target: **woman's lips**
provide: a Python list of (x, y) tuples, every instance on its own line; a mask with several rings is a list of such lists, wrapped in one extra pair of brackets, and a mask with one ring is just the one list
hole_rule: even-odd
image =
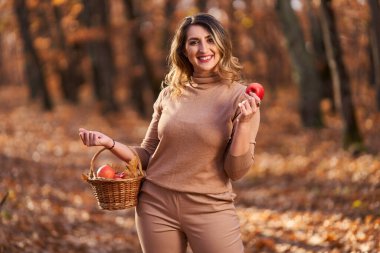
[(196, 58), (202, 63), (205, 63), (210, 61), (212, 59), (213, 55), (209, 55), (207, 56), (200, 56)]

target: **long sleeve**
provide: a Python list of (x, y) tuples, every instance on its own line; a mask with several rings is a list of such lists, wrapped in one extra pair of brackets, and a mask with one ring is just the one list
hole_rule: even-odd
[[(224, 163), (224, 169), (229, 178), (234, 181), (239, 179), (243, 177), (248, 171), (252, 166), (254, 162), (254, 146), (255, 145), (251, 144), (247, 152), (244, 154), (237, 156), (232, 155), (230, 151), (231, 142), (232, 142), (235, 136), (236, 132), (237, 124), (238, 124), (237, 119), (241, 110), (237, 109), (234, 116), (233, 121), (233, 128), (230, 141), (226, 151)], [(246, 142), (251, 143), (255, 141), (256, 133), (257, 135), (258, 126), (254, 126), (254, 136), (247, 136)], [(244, 98), (242, 95), (237, 102), (241, 102)], [(259, 124), (255, 120), (254, 124)]]
[(151, 157), (155, 151), (160, 141), (158, 135), (158, 125), (162, 110), (162, 99), (164, 91), (165, 90), (162, 90), (158, 97), (153, 106), (154, 111), (152, 117), (150, 124), (148, 128), (145, 136), (140, 146), (134, 146), (132, 147), (137, 153), (141, 161), (143, 169), (145, 170), (147, 168), (149, 161)]
[(228, 152), (225, 159), (224, 165), (224, 169), (230, 179), (234, 181), (239, 179), (243, 177), (249, 170), (252, 166), (254, 162), (254, 149), (250, 146), (250, 150), (244, 154), (239, 156), (234, 156), (232, 155)]

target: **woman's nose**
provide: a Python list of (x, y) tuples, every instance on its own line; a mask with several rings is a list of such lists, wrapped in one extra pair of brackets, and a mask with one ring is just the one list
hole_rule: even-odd
[(199, 44), (199, 51), (202, 52), (207, 52), (208, 48), (207, 43), (202, 42), (200, 43)]

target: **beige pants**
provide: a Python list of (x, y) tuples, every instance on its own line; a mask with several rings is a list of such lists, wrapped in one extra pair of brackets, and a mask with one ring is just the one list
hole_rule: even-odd
[(145, 180), (139, 198), (139, 202), (136, 208), (136, 219), (137, 229), (142, 248), (144, 253), (185, 253), (188, 243), (194, 253), (243, 253), (244, 249), (240, 234), (240, 229), (239, 222), (232, 199), (231, 193), (208, 195), (179, 192), (166, 189), (149, 182)]

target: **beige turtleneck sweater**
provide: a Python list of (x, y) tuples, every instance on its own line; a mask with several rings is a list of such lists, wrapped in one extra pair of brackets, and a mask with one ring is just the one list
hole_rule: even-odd
[(193, 82), (185, 87), (181, 96), (174, 98), (170, 96), (168, 86), (162, 90), (154, 105), (154, 111), (151, 122), (141, 146), (133, 147), (137, 152), (146, 171), (146, 180), (163, 187), (177, 191), (199, 193), (222, 193), (231, 191), (231, 180), (236, 180), (242, 177), (253, 164), (253, 147), (245, 154), (241, 156), (232, 156), (229, 151), (230, 142), (234, 136), (234, 128), (239, 111), (238, 103), (244, 100), (245, 86), (236, 82), (229, 84), (223, 81), (217, 76), (193, 78)]

